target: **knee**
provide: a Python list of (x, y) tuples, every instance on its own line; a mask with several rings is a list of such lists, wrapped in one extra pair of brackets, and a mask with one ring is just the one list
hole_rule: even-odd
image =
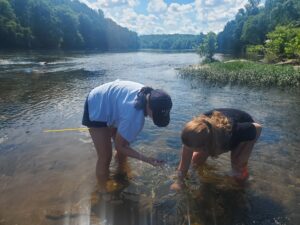
[(204, 163), (205, 163), (206, 160), (208, 156), (206, 153), (202, 152), (194, 152), (192, 158), (192, 164), (195, 165), (200, 165)]

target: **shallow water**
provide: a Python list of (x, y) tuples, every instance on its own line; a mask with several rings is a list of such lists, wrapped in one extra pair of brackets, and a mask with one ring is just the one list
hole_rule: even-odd
[[(89, 53), (37, 52), (23, 53), (16, 52), (0, 54), (0, 205), (0, 225), (21, 224), (125, 224), (225, 224), (300, 224), (300, 182), (299, 149), (300, 102), (299, 93), (288, 93), (276, 90), (208, 86), (195, 80), (184, 80), (178, 76), (176, 68), (199, 62), (199, 57), (192, 53), (159, 53), (143, 52), (121, 53)], [(58, 129), (80, 127), (84, 101), (87, 94), (94, 86), (117, 79), (128, 79), (166, 90), (172, 96), (174, 105), (171, 116), (171, 124), (166, 128), (157, 128), (147, 119), (144, 129), (133, 146), (139, 151), (149, 156), (158, 157), (168, 162), (164, 168), (154, 168), (147, 164), (129, 159), (129, 179), (114, 176), (115, 162), (111, 164), (112, 180), (109, 184), (111, 194), (98, 193), (94, 172), (96, 160), (96, 153), (88, 133), (83, 131), (52, 133), (42, 132), (47, 129)], [(225, 154), (216, 159), (209, 159), (203, 170), (192, 171), (187, 190), (182, 193), (174, 193), (169, 191), (180, 156), (180, 131), (184, 123), (200, 113), (215, 107), (233, 107), (248, 111), (263, 127), (262, 135), (255, 147), (249, 163), (251, 176), (247, 185), (243, 187), (238, 186), (224, 175), (231, 170), (229, 155)]]

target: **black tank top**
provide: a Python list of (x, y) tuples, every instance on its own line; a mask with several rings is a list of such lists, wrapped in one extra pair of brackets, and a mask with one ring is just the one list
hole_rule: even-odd
[(254, 121), (252, 117), (247, 113), (241, 110), (230, 108), (217, 108), (215, 109), (214, 109), (204, 113), (205, 116), (211, 117), (212, 113), (215, 111), (221, 112), (222, 114), (228, 118), (232, 125), (232, 130), (229, 142), (229, 150), (233, 150), (237, 147), (239, 143), (247, 141), (251, 141), (255, 139), (256, 135), (256, 129), (254, 125), (252, 124)]

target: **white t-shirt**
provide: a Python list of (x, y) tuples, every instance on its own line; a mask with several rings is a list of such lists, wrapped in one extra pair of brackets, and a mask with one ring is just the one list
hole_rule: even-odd
[(106, 122), (108, 126), (116, 127), (119, 134), (125, 139), (129, 142), (133, 142), (142, 129), (144, 125), (145, 118), (143, 110), (135, 109), (134, 104), (135, 100), (139, 91), (144, 85), (131, 81), (127, 81), (115, 80), (115, 81), (103, 84), (95, 88), (89, 93), (88, 98), (89, 119), (92, 121), (99, 121)]

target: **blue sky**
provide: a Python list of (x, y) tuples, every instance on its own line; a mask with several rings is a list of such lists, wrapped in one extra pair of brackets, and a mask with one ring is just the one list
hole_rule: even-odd
[(206, 33), (210, 31), (218, 32), (223, 30), (225, 24), (230, 20), (234, 18), (239, 9), (244, 7), (248, 0), (177, 0), (175, 1), (167, 0), (89, 0), (79, 0), (94, 9), (101, 9), (106, 17), (110, 18), (120, 25), (128, 28), (140, 34), (171, 34), (175, 33), (188, 34), (198, 34), (201, 32)]

